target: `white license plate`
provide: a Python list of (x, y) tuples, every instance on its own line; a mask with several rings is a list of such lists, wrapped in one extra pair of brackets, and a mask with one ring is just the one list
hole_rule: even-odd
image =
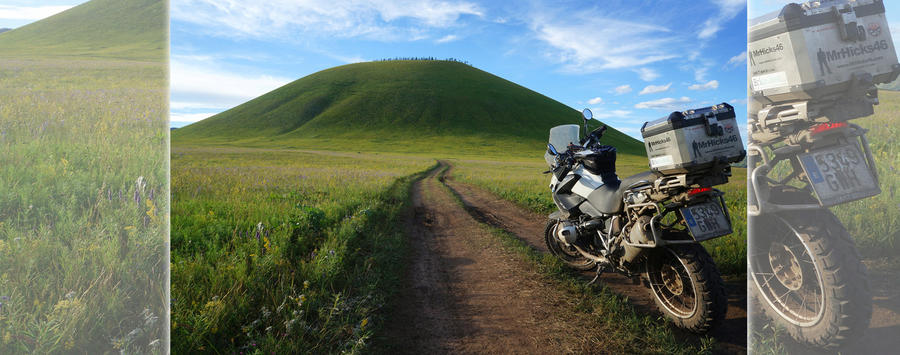
[(880, 189), (876, 184), (874, 176), (870, 170), (865, 157), (860, 150), (859, 146), (855, 144), (849, 144), (816, 151), (800, 155), (800, 162), (809, 179), (821, 205), (827, 207), (876, 195), (880, 193)]
[(730, 222), (727, 218), (720, 204), (714, 201), (711, 201), (682, 208), (680, 210), (690, 232), (695, 239), (700, 241), (729, 234), (732, 232)]

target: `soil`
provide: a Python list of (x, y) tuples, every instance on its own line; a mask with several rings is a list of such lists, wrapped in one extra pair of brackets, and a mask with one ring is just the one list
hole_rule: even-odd
[[(487, 247), (497, 239), (479, 225), (483, 223), (506, 230), (541, 252), (547, 252), (543, 237), (543, 229), (547, 217), (532, 213), (479, 188), (446, 179), (436, 170), (412, 187), (413, 210), (406, 224), (411, 245), (410, 266), (407, 277), (408, 288), (401, 291), (401, 306), (396, 311), (386, 335), (404, 344), (404, 349), (393, 349), (406, 353), (594, 353), (599, 350), (586, 339), (595, 321), (574, 311), (566, 293), (553, 285), (553, 281), (531, 269), (519, 258), (496, 247)], [(729, 309), (726, 322), (710, 334), (717, 339), (717, 353), (746, 353), (746, 283), (729, 284)], [(658, 314), (647, 289), (618, 274), (606, 273), (598, 281), (621, 295), (627, 296), (642, 313)], [(675, 331), (685, 341), (700, 344), (700, 338), (689, 333)], [(460, 206), (452, 194), (457, 195), (465, 204)], [(585, 282), (593, 277), (593, 273), (584, 273)]]
[(409, 287), (401, 291), (400, 302), (386, 330), (386, 336), (404, 347), (390, 352), (426, 354), (438, 353), (593, 353), (579, 337), (582, 326), (588, 326), (586, 321), (561, 311), (571, 307), (564, 292), (557, 291), (546, 278), (532, 271), (513, 255), (488, 245), (497, 239), (482, 227), (459, 205), (437, 178), (437, 170), (433, 170), (430, 175), (414, 184), (412, 192), (413, 211), (407, 219), (411, 251), (407, 280)]

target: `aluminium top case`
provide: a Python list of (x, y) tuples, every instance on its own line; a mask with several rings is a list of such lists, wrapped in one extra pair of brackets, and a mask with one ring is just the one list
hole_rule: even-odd
[(742, 161), (746, 153), (736, 122), (734, 108), (725, 102), (719, 105), (681, 112), (674, 112), (667, 116), (644, 124), (641, 130), (650, 164), (650, 168), (655, 172), (666, 175), (700, 172), (713, 166), (716, 161), (720, 163), (730, 163)]
[(752, 96), (757, 100), (773, 103), (834, 98), (847, 91), (856, 77), (871, 78), (872, 84), (886, 83), (894, 80), (900, 72), (900, 68), (885, 13), (885, 8), (882, 0), (828, 0), (802, 4), (787, 4), (782, 10), (761, 16), (751, 21), (748, 41), (749, 79)]

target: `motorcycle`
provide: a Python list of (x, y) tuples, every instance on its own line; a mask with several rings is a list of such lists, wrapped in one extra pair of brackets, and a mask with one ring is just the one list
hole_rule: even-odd
[(777, 139), (759, 140), (764, 129), (758, 126), (751, 131), (758, 137), (750, 141), (748, 164), (750, 184), (749, 191), (749, 270), (755, 298), (766, 316), (785, 328), (794, 339), (805, 344), (825, 349), (836, 349), (857, 338), (868, 326), (872, 310), (872, 300), (865, 267), (851, 237), (841, 222), (828, 207), (879, 194), (877, 170), (865, 136), (866, 130), (857, 125), (844, 122), (832, 123), (798, 122), (793, 126), (796, 132)]
[[(881, 0), (833, 1), (788, 4), (780, 11), (752, 20), (750, 31), (750, 88), (748, 164), (748, 265), (751, 296), (765, 315), (800, 343), (828, 350), (838, 349), (860, 338), (869, 325), (872, 311), (872, 299), (866, 269), (848, 231), (828, 208), (880, 194), (877, 170), (866, 136), (867, 130), (849, 121), (872, 115), (879, 98), (876, 84), (894, 81), (900, 74), (900, 68), (884, 15), (885, 7)], [(878, 53), (865, 52), (848, 64), (849, 59), (835, 56), (828, 48), (878, 45)], [(808, 52), (782, 49), (805, 46), (813, 49)]]
[[(558, 210), (549, 216), (545, 231), (545, 241), (550, 252), (572, 268), (583, 271), (596, 269), (595, 281), (605, 271), (618, 272), (632, 278), (640, 277), (652, 296), (658, 309), (679, 327), (697, 333), (707, 332), (723, 320), (728, 306), (724, 285), (715, 263), (700, 242), (728, 235), (733, 231), (722, 192), (711, 186), (727, 183), (731, 171), (729, 162), (735, 158), (717, 157), (703, 165), (695, 167), (688, 164), (675, 172), (656, 169), (621, 179), (615, 173), (615, 147), (599, 144), (607, 126), (595, 129), (579, 140), (578, 125), (563, 125), (551, 129), (551, 139), (545, 158), (550, 166), (550, 192)], [(585, 126), (593, 115), (589, 109), (583, 111)], [(706, 109), (705, 116), (714, 122), (715, 118)], [(553, 143), (566, 145), (562, 152)], [(732, 108), (724, 103), (720, 111)], [(712, 128), (720, 128), (715, 122)]]

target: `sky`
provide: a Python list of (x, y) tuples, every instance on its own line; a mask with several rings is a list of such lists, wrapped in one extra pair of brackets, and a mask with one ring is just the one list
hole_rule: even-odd
[[(295, 0), (242, 1), (224, 0), (171, 0), (171, 126), (179, 127), (219, 113), (294, 80), (333, 66), (392, 57), (423, 57), (456, 58), (545, 95), (576, 109), (591, 108), (595, 117), (637, 138), (643, 122), (660, 118), (673, 111), (727, 102), (735, 106), (741, 129), (746, 125), (746, 19), (781, 8), (788, 0), (752, 0), (747, 11), (747, 0), (651, 1), (634, 0), (582, 1), (527, 0), (513, 3), (471, 0)], [(15, 28), (70, 8), (83, 0), (0, 0), (0, 27)], [(894, 40), (900, 38), (900, 4), (886, 2)]]
[(466, 61), (475, 67), (514, 82), (577, 109), (590, 108), (597, 118), (637, 138), (642, 123), (665, 116), (670, 112), (728, 102), (736, 107), (741, 122), (746, 122), (746, 0), (656, 1), (619, 0), (597, 1), (529, 1), (507, 2), (468, 0), (280, 0), (258, 1), (207, 0), (171, 0), (171, 125), (179, 127), (223, 111), (306, 75), (338, 65), (395, 57), (423, 57), (454, 58)]
[(75, 5), (86, 1), (80, 0), (43, 0), (39, 1), (31, 0), (0, 0), (0, 28), (16, 28), (24, 25), (53, 15), (68, 9)]

